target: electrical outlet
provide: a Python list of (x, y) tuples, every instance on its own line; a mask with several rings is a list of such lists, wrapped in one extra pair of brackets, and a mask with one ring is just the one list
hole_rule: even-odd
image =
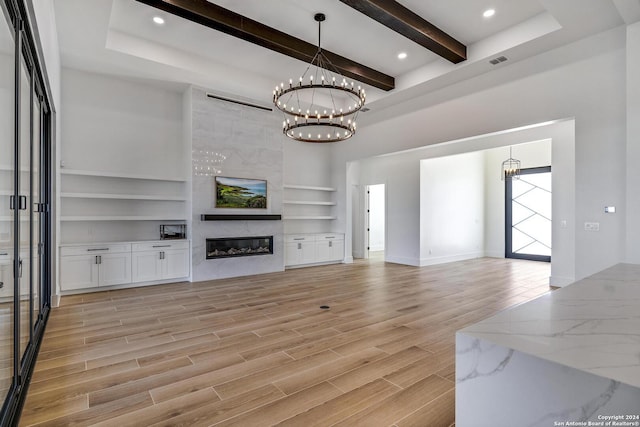
[(594, 232), (598, 232), (599, 230), (599, 222), (585, 222), (584, 225), (584, 230), (587, 231)]

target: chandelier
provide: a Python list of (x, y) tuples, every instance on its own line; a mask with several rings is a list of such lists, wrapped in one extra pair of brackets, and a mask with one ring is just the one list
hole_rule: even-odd
[(520, 178), (521, 161), (517, 160), (512, 157), (512, 146), (509, 149), (509, 158), (502, 163), (501, 174), (501, 178), (504, 182), (504, 180), (516, 180)]
[(321, 24), (325, 19), (325, 14), (319, 13), (313, 17), (318, 23), (318, 49), (307, 68), (297, 81), (289, 79), (288, 84), (280, 83), (273, 92), (273, 103), (284, 115), (282, 130), (287, 137), (303, 142), (322, 143), (342, 141), (352, 137), (356, 131), (356, 119), (358, 112), (364, 105), (366, 97), (364, 89), (360, 86), (355, 86), (353, 81), (349, 83), (342, 75), (336, 80), (337, 69), (324, 54), (321, 48)]

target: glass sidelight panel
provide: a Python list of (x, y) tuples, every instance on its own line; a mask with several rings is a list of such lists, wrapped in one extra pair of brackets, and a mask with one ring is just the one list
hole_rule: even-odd
[(543, 261), (550, 261), (552, 245), (551, 238), (551, 218), (552, 206), (551, 167), (538, 168), (522, 169), (520, 179), (506, 181), (506, 257)]
[(42, 202), (41, 184), (43, 167), (42, 156), (42, 143), (41, 132), (42, 108), (39, 97), (35, 91), (31, 94), (32, 102), (32, 121), (31, 166), (30, 187), (31, 201), (30, 205), (31, 215), (31, 228), (30, 232), (31, 244), (31, 307), (30, 330), (33, 332), (39, 317), (40, 307), (40, 293), (42, 278), (42, 270), (41, 254), (44, 243), (44, 235), (41, 218)]
[(15, 119), (14, 106), (15, 84), (14, 71), (15, 63), (13, 31), (4, 14), (0, 12), (0, 399), (5, 400), (12, 385), (14, 374), (14, 297), (13, 262), (15, 258), (14, 253), (14, 228), (13, 218), (14, 212), (11, 208), (12, 200), (15, 199), (14, 186), (15, 164), (14, 166), (15, 148), (14, 123)]
[(20, 63), (20, 91), (19, 106), (20, 110), (19, 137), (19, 160), (20, 170), (18, 186), (19, 190), (17, 207), (19, 214), (20, 239), (18, 256), (19, 299), (20, 303), (19, 316), (19, 353), (23, 356), (30, 339), (30, 273), (31, 269), (30, 242), (30, 182), (31, 166), (30, 162), (31, 154), (31, 101), (32, 85), (31, 76), (23, 57)]

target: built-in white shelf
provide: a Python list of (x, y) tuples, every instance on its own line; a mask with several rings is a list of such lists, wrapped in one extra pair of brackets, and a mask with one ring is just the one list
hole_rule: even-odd
[(283, 219), (286, 220), (335, 220), (338, 218), (335, 216), (284, 216)]
[[(15, 169), (13, 165), (10, 166), (6, 165), (0, 165), (0, 171), (3, 171), (14, 172)], [(21, 173), (30, 173), (29, 167), (28, 165), (26, 166), (21, 166)], [(33, 171), (36, 172), (37, 172), (37, 170)]]
[(163, 216), (100, 216), (92, 215), (90, 216), (63, 216), (59, 219), (62, 221), (185, 221), (188, 219), (185, 217)]
[(183, 178), (167, 177), (151, 175), (126, 174), (120, 173), (107, 172), (99, 171), (90, 171), (71, 169), (61, 169), (61, 174), (66, 175), (72, 175), (91, 176), (98, 177), (121, 178), (129, 179), (152, 180), (164, 181), (177, 182), (186, 182), (187, 180)]
[(291, 185), (285, 184), (284, 187), (286, 189), (308, 190), (321, 191), (333, 192), (337, 191), (335, 188), (329, 187), (303, 186), (305, 185)]
[(324, 201), (314, 201), (294, 200), (287, 200), (283, 201), (284, 204), (299, 205), (307, 205), (326, 206), (336, 206), (337, 204), (336, 202)]
[(144, 195), (122, 194), (100, 193), (74, 193), (68, 192), (66, 193), (61, 193), (61, 197), (66, 198), (96, 199), (106, 199), (129, 200), (143, 200), (166, 201), (186, 201), (186, 197), (180, 196), (154, 195)]

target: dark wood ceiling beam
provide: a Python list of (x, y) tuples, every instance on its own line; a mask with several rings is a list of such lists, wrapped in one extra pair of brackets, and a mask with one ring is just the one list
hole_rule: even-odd
[(466, 46), (432, 24), (394, 0), (339, 0), (343, 3), (357, 10), (391, 29), (450, 61), (456, 63), (466, 60)]
[[(317, 51), (317, 46), (270, 27), (229, 10), (204, 0), (136, 0), (175, 15), (283, 54), (310, 63)], [(395, 78), (344, 57), (323, 49), (325, 55), (336, 68), (338, 72), (344, 76), (386, 91), (394, 89), (395, 85)]]

